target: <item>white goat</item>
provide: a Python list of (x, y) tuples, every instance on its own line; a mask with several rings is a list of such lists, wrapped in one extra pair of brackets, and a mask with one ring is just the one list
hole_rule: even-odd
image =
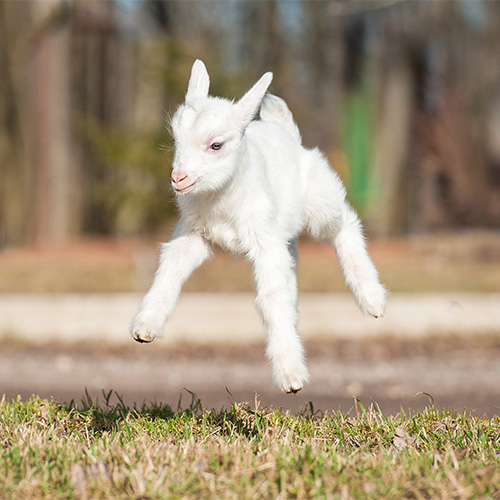
[[(159, 337), (177, 302), (182, 284), (198, 266), (213, 255), (212, 247), (246, 257), (253, 265), (257, 291), (256, 303), (267, 331), (267, 356), (271, 363), (275, 382), (286, 393), (299, 391), (308, 378), (303, 349), (297, 331), (296, 239), (303, 230), (307, 230), (313, 238), (330, 242), (335, 248), (347, 283), (363, 312), (379, 317), (384, 314), (386, 290), (379, 282), (377, 272), (366, 250), (359, 219), (345, 199), (345, 188), (320, 151), (306, 149), (302, 146), (300, 133), (285, 102), (277, 97), (265, 94), (272, 80), (272, 73), (267, 73), (236, 103), (221, 98), (209, 96), (209, 75), (202, 61), (196, 60), (193, 66), (184, 104), (179, 107), (172, 120), (175, 151), (171, 181), (181, 213), (181, 218), (171, 241), (162, 245), (159, 266), (152, 285), (142, 301), (140, 309), (131, 324), (131, 335), (139, 342), (149, 342)], [(253, 119), (260, 107), (260, 120)]]

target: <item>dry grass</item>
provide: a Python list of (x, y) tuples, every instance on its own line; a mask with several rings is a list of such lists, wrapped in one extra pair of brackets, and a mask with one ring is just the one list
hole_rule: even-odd
[[(9, 250), (0, 253), (0, 292), (112, 292), (145, 291), (150, 284), (157, 262), (158, 242), (135, 241), (91, 240), (58, 246)], [(497, 292), (500, 279), (500, 234), (473, 232), (458, 234), (448, 234), (414, 237), (408, 239), (370, 240), (370, 250), (384, 282), (392, 292), (439, 292), (450, 291)], [(299, 282), (301, 292), (341, 292), (346, 290), (333, 249), (327, 245), (304, 241), (300, 243)], [(253, 290), (251, 268), (243, 260), (217, 254), (216, 258), (196, 271), (185, 287), (187, 291), (210, 292), (233, 292)]]
[(301, 498), (361, 499), (422, 498), (498, 498), (500, 485), (500, 423), (498, 418), (488, 419), (430, 409), (415, 415), (402, 414), (387, 418), (375, 408), (367, 409), (358, 403), (354, 416), (347, 416), (341, 413), (318, 415), (311, 408), (296, 416), (246, 403), (234, 404), (227, 410), (205, 410), (194, 395), (189, 409), (175, 409), (153, 403), (131, 408), (119, 401), (111, 405), (112, 394), (105, 394), (103, 404), (98, 405), (87, 397), (79, 404), (63, 404), (34, 397), (26, 402), (2, 400), (0, 407), (0, 498), (17, 499), (160, 499), (181, 498), (204, 499)]

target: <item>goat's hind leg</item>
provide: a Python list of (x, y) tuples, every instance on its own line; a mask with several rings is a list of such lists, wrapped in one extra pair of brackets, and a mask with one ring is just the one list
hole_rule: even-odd
[(346, 283), (355, 297), (360, 308), (365, 314), (369, 314), (377, 318), (384, 315), (386, 304), (386, 290), (379, 280), (378, 272), (367, 251), (360, 221), (356, 213), (346, 201), (344, 207), (341, 228), (333, 238), (333, 244), (339, 259)]
[(297, 288), (295, 270), (296, 261), (293, 244), (287, 249), (285, 245), (279, 243), (273, 246), (265, 246), (252, 258), (257, 288), (256, 304), (267, 331), (267, 341), (266, 354), (271, 364), (275, 382), (285, 393), (296, 393), (301, 389), (309, 377), (305, 362), (302, 344), (297, 332)]
[(345, 190), (340, 180), (319, 151), (314, 150), (310, 152), (310, 183), (306, 199), (306, 224), (313, 237), (331, 243), (335, 248), (346, 282), (362, 311), (375, 317), (380, 317), (385, 313), (386, 299), (386, 290), (380, 283), (377, 271), (367, 251), (361, 224), (356, 213), (345, 199)]

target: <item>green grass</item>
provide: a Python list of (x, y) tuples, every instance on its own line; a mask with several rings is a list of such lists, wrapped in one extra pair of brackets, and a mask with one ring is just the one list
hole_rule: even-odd
[(366, 409), (358, 402), (350, 416), (340, 413), (321, 415), (308, 408), (298, 415), (246, 403), (234, 403), (229, 409), (205, 410), (194, 394), (189, 408), (174, 409), (156, 402), (128, 408), (116, 394), (104, 394), (104, 403), (98, 404), (86, 396), (81, 403), (64, 404), (33, 397), (27, 401), (3, 399), (0, 404), (0, 498), (5, 499), (217, 499), (288, 498), (306, 499), (475, 498), (498, 498), (500, 485), (500, 423), (498, 418), (489, 419), (451, 412), (439, 412), (430, 408), (420, 413), (386, 417), (375, 407)]

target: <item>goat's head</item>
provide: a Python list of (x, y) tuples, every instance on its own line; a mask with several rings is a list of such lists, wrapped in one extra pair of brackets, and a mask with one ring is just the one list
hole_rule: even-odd
[(222, 188), (232, 177), (240, 161), (242, 138), (247, 127), (255, 115), (272, 80), (272, 73), (265, 73), (252, 88), (236, 103), (228, 100), (208, 95), (210, 82), (208, 73), (203, 62), (196, 59), (192, 69), (184, 104), (179, 107), (172, 120), (172, 128), (175, 145), (175, 154), (172, 175), (172, 185), (177, 194), (214, 192)]

